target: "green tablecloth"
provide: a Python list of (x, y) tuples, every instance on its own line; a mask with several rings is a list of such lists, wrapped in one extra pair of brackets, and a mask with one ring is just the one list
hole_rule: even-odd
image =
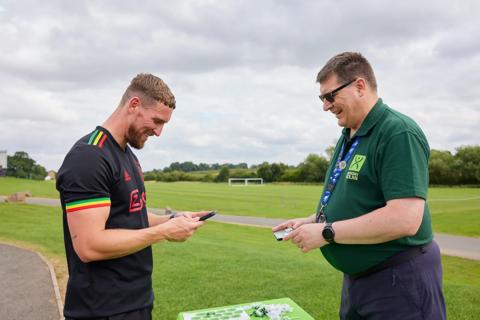
[[(187, 319), (183, 316), (190, 316), (189, 318), (196, 320), (197, 319), (202, 319), (217, 320), (225, 319), (234, 318), (235, 314), (231, 312), (230, 313), (226, 310), (231, 310), (239, 307), (243, 307), (251, 305), (266, 304), (287, 304), (292, 307), (293, 311), (285, 314), (291, 319), (300, 320), (315, 320), (313, 318), (297, 305), (294, 301), (289, 298), (279, 298), (281, 299), (276, 299), (264, 301), (246, 303), (242, 304), (219, 307), (199, 310), (189, 311), (185, 311), (178, 314), (177, 320), (183, 320)], [(250, 317), (250, 319), (254, 319), (258, 320), (263, 319), (258, 317)], [(250, 315), (251, 310), (245, 312)], [(268, 317), (264, 317), (264, 319), (268, 319)]]

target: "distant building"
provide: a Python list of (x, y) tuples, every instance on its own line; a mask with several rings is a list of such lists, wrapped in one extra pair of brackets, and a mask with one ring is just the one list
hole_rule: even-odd
[(47, 177), (46, 175), (45, 180), (55, 180), (56, 178), (56, 172), (52, 170), (50, 170), (49, 172), (48, 170)]
[(7, 170), (7, 162), (8, 158), (7, 155), (7, 151), (5, 150), (0, 150), (0, 176), (6, 176)]

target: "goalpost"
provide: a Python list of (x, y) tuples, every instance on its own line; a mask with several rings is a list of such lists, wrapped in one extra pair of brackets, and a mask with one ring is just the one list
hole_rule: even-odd
[(229, 186), (250, 186), (254, 185), (257, 186), (262, 186), (263, 184), (263, 178), (229, 178), (228, 181)]

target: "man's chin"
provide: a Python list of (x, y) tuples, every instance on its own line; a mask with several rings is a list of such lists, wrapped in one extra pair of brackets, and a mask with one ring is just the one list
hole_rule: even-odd
[(145, 144), (145, 141), (141, 142), (131, 142), (130, 140), (129, 145), (135, 149), (139, 150), (143, 148)]

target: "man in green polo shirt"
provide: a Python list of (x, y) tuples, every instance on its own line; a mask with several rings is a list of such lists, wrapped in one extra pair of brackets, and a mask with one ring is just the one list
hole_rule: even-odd
[(319, 248), (329, 263), (344, 274), (340, 313), (340, 319), (446, 319), (445, 306), (442, 290), (442, 270), (438, 245), (433, 240), (429, 210), (427, 206), (429, 145), (423, 132), (412, 119), (390, 108), (378, 97), (375, 75), (368, 61), (360, 53), (346, 52), (332, 57), (317, 75), (324, 111), (331, 112), (343, 130), (328, 169), (323, 192), (316, 213), (310, 217), (289, 220), (273, 228), (273, 232), (288, 228), (294, 228), (283, 240), (290, 240), (304, 252)]

